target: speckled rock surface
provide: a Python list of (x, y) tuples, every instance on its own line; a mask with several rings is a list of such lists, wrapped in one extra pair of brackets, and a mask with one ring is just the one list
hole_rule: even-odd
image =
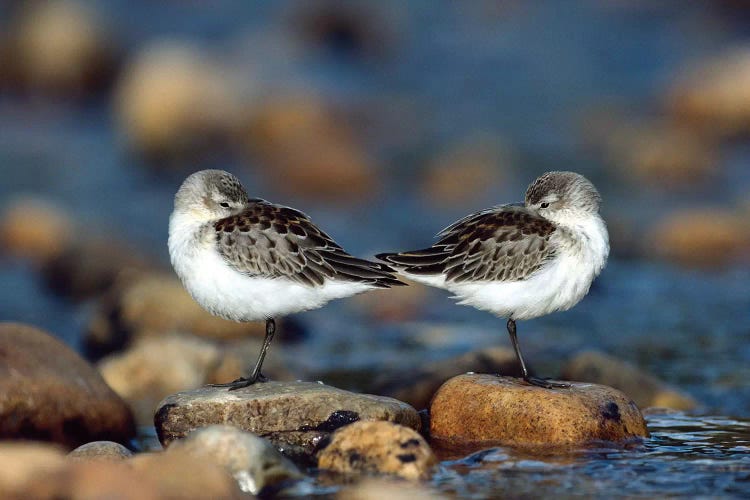
[(195, 457), (223, 467), (235, 478), (243, 491), (258, 494), (264, 487), (302, 478), (302, 474), (292, 462), (281, 454), (269, 441), (249, 433), (228, 425), (212, 425), (194, 431), (184, 439), (172, 442), (167, 451), (168, 453), (185, 452)]
[(0, 323), (0, 438), (11, 439), (29, 439), (57, 442), (71, 448), (95, 440), (125, 441), (134, 435), (134, 425), (132, 413), (123, 400), (112, 391), (95, 369), (63, 343), (40, 329), (17, 323)]
[(363, 473), (395, 475), (406, 479), (417, 480), (429, 478), (437, 459), (426, 441), (413, 429), (389, 422), (379, 421), (363, 421), (348, 425), (336, 431), (331, 437), (331, 441), (318, 455), (318, 468), (345, 473)]
[(688, 410), (696, 407), (697, 403), (692, 397), (670, 386), (662, 381), (631, 364), (597, 351), (585, 351), (577, 355), (567, 363), (563, 370), (563, 377), (567, 379), (608, 385), (624, 392), (629, 395), (640, 408), (659, 407), (681, 410)]
[(419, 428), (420, 420), (416, 410), (407, 404), (387, 397), (353, 393), (314, 382), (280, 382), (270, 381), (231, 392), (224, 388), (205, 387), (172, 395), (161, 401), (154, 420), (159, 440), (165, 446), (174, 440), (182, 438), (194, 429), (213, 424), (229, 424), (268, 439), (287, 454), (294, 456), (309, 456), (315, 453), (320, 442), (341, 426), (360, 420), (383, 420), (395, 422), (415, 429)]
[(649, 436), (644, 419), (634, 402), (620, 391), (603, 385), (573, 382), (570, 388), (545, 389), (527, 384), (520, 379), (487, 375), (461, 375), (446, 382), (435, 395), (431, 405), (430, 436), (441, 443), (467, 445), (473, 444), (542, 445), (565, 445), (580, 444), (596, 440), (623, 441)]
[(80, 446), (69, 453), (67, 457), (74, 460), (84, 461), (93, 460), (116, 461), (121, 461), (133, 456), (132, 452), (121, 444), (110, 441), (95, 441)]

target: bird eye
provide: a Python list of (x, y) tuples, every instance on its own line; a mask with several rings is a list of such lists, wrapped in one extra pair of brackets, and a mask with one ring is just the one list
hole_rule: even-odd
[(229, 208), (229, 203), (225, 202), (221, 202), (220, 205), (221, 207), (225, 208)]
[(542, 208), (547, 208), (549, 207), (549, 203), (547, 202), (543, 202), (545, 203), (541, 203), (540, 206)]

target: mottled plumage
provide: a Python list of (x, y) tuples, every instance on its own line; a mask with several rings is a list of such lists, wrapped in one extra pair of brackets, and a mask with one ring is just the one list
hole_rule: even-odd
[(508, 319), (508, 329), (526, 380), (547, 387), (552, 384), (529, 377), (515, 337), (515, 320), (533, 318), (572, 307), (586, 295), (593, 280), (604, 267), (609, 251), (608, 237), (605, 225), (598, 212), (601, 199), (596, 189), (585, 177), (573, 172), (548, 172), (537, 179), (528, 187), (524, 204), (496, 206), (467, 216), (452, 224), (438, 234), (438, 241), (430, 247), (419, 250), (377, 255), (409, 279), (452, 291), (461, 304), (471, 305)]

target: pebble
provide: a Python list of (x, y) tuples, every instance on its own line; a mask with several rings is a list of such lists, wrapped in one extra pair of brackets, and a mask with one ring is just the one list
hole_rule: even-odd
[(433, 397), (430, 410), (430, 436), (434, 441), (451, 446), (484, 446), (494, 444), (521, 446), (577, 445), (600, 440), (617, 442), (628, 441), (649, 435), (645, 422), (636, 404), (625, 394), (608, 386), (572, 382), (570, 388), (548, 389), (529, 385), (520, 379), (490, 375), (460, 375), (446, 382)]
[(302, 478), (302, 474), (292, 462), (281, 454), (269, 441), (229, 425), (210, 425), (192, 432), (185, 438), (171, 443), (167, 453), (184, 452), (210, 463), (222, 466), (236, 479), (242, 491), (257, 494), (267, 487)]
[(71, 459), (85, 461), (90, 460), (121, 461), (134, 455), (127, 447), (118, 443), (110, 441), (95, 441), (80, 446), (68, 453), (67, 457)]
[(238, 88), (230, 76), (229, 68), (222, 67), (217, 57), (206, 53), (188, 42), (175, 40), (158, 40), (147, 45), (127, 64), (116, 87), (114, 105), (116, 121), (131, 151), (155, 166), (173, 166), (189, 159), (194, 162), (197, 156), (215, 150), (228, 142), (230, 132), (238, 118), (239, 102)]
[(59, 255), (70, 246), (74, 225), (69, 214), (61, 207), (46, 200), (30, 197), (21, 197), (12, 201), (5, 206), (0, 217), (0, 248), (12, 255), (28, 259), (36, 265), (40, 266)]
[(229, 424), (269, 440), (288, 456), (304, 461), (316, 453), (322, 441), (338, 428), (359, 420), (384, 420), (398, 423), (416, 429), (420, 427), (420, 417), (411, 406), (391, 398), (350, 392), (313, 382), (283, 382), (269, 381), (233, 391), (224, 388), (206, 387), (169, 396), (161, 402), (154, 418), (157, 434), (162, 445), (166, 446), (173, 441), (184, 437), (194, 429), (212, 424)]
[(476, 351), (467, 353), (457, 357), (430, 363), (413, 372), (400, 371), (396, 373), (385, 372), (373, 381), (367, 390), (403, 401), (418, 409), (427, 408), (434, 394), (443, 383), (454, 376), (467, 372), (490, 373), (499, 373), (511, 376), (521, 376), (520, 367), (513, 349), (502, 347), (491, 347)]
[(102, 440), (125, 441), (134, 435), (134, 423), (132, 413), (126, 404), (106, 383), (93, 367), (67, 346), (46, 332), (31, 326), (17, 323), (0, 323), (0, 438), (11, 439), (30, 439), (56, 442), (72, 448), (91, 441)]
[(425, 480), (429, 477), (438, 460), (423, 437), (413, 429), (385, 421), (359, 421), (343, 427), (334, 432), (328, 445), (318, 454), (318, 465), (320, 469), (336, 471), (342, 473), (359, 473), (392, 475), (412, 480)]
[(258, 157), (265, 166), (263, 173), (279, 191), (292, 196), (323, 200), (330, 202), (359, 202), (375, 194), (380, 186), (372, 159), (355, 137), (354, 131), (346, 126), (347, 121), (344, 117), (336, 116), (330, 106), (319, 99), (304, 94), (275, 98), (253, 113), (248, 123), (238, 131), (239, 142), (254, 162)]
[(689, 410), (697, 407), (697, 402), (691, 397), (631, 364), (597, 351), (585, 351), (577, 355), (566, 364), (561, 372), (564, 379), (608, 385), (629, 395), (640, 409), (652, 407), (661, 407), (679, 410)]
[(750, 221), (731, 210), (716, 208), (701, 208), (697, 207), (679, 211), (665, 216), (650, 229), (646, 241), (650, 243), (645, 250), (650, 255), (678, 265), (691, 268), (724, 268), (743, 261), (747, 262), (747, 257), (750, 252)]

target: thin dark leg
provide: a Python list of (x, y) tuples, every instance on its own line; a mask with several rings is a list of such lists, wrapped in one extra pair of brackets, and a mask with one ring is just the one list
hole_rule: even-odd
[(268, 380), (261, 372), (262, 366), (267, 352), (274, 336), (276, 327), (274, 319), (268, 319), (266, 322), (266, 329), (264, 341), (255, 365), (249, 378), (242, 377), (232, 382), (224, 384), (210, 384), (214, 387), (228, 387), (230, 391), (249, 386), (257, 382), (265, 382)]
[(516, 328), (516, 322), (512, 319), (508, 319), (507, 328), (512, 344), (521, 367), (523, 379), (529, 384), (546, 388), (561, 388), (570, 387), (569, 384), (554, 382), (530, 376), (521, 353), (520, 346), (518, 342)]

